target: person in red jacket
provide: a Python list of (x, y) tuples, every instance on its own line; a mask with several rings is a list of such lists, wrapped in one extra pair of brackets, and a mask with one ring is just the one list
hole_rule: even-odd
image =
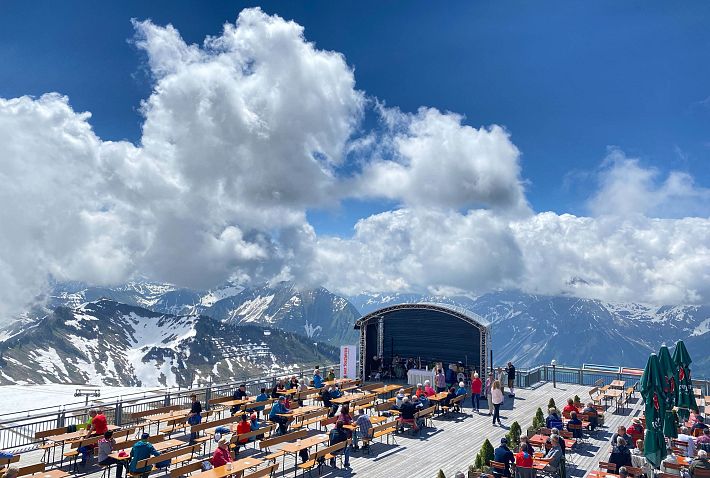
[(218, 442), (218, 445), (214, 452), (211, 462), (214, 468), (226, 465), (228, 463), (232, 462), (232, 458), (229, 452), (229, 443), (226, 437), (222, 437)]
[(579, 411), (575, 405), (574, 406), (574, 401), (571, 397), (569, 400), (568, 398), (567, 404), (563, 409), (563, 415), (565, 415), (574, 411), (574, 412), (579, 413)]
[(644, 429), (639, 418), (635, 417), (637, 418), (633, 418), (633, 424), (627, 428), (627, 434), (632, 437), (632, 443), (636, 443), (637, 440), (644, 440)]
[(516, 467), (531, 468), (533, 467), (533, 455), (522, 449), (515, 455), (515, 463)]
[(249, 423), (247, 415), (243, 414), (240, 421), (237, 426), (237, 435), (239, 435), (236, 445), (235, 454), (239, 452), (240, 445), (244, 445), (248, 442), (248, 438), (241, 438), (240, 434), (241, 435), (251, 432), (251, 424)]
[(474, 372), (471, 379), (472, 403), (472, 409), (475, 408), (476, 412), (479, 413), (480, 402), (480, 398), (482, 391), (482, 382), (479, 377), (478, 373)]

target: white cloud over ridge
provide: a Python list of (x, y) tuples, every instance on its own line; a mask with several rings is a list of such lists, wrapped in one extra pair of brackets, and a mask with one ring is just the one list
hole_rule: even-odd
[[(502, 126), (472, 128), (458, 115), (424, 107), (412, 114), (378, 107), (385, 126), (377, 132), (359, 131), (367, 96), (356, 88), (354, 73), (341, 54), (319, 50), (305, 39), (302, 26), (250, 8), (202, 45), (187, 45), (173, 27), (135, 21), (136, 45), (144, 51), (155, 83), (152, 95), (141, 104), (145, 120), (140, 144), (103, 141), (92, 132), (89, 114), (73, 112), (66, 97), (56, 94), (0, 100), (0, 317), (18, 312), (44, 289), (48, 276), (101, 284), (118, 283), (136, 273), (186, 286), (211, 287), (233, 276), (248, 281), (292, 278), (305, 284), (323, 284), (342, 292), (355, 293), (365, 290), (420, 290), (479, 293), (498, 288), (520, 288), (533, 292), (652, 302), (710, 302), (708, 218), (652, 219), (653, 214), (681, 218), (683, 211), (706, 215), (707, 190), (696, 187), (689, 176), (674, 172), (659, 185), (657, 174), (614, 152), (602, 172), (599, 192), (589, 203), (597, 218), (531, 212), (525, 197), (518, 149)], [(402, 207), (359, 220), (352, 238), (317, 236), (305, 213), (348, 197), (390, 199)], [(349, 169), (353, 150), (358, 150), (363, 163)]]

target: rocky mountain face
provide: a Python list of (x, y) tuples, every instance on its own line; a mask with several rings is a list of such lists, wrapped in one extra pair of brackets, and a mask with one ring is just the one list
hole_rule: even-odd
[[(657, 350), (663, 342), (671, 346), (680, 338), (684, 339), (694, 361), (692, 368), (696, 377), (710, 377), (710, 306), (656, 306), (644, 304), (616, 304), (564, 296), (542, 296), (513, 291), (495, 292), (476, 297), (460, 296), (445, 297), (395, 293), (363, 294), (345, 299), (322, 288), (300, 289), (289, 283), (244, 288), (230, 283), (211, 291), (198, 291), (139, 280), (114, 288), (89, 287), (82, 284), (58, 284), (44, 306), (35, 308), (0, 333), (0, 349), (3, 353), (0, 383), (22, 380), (36, 382), (101, 380), (108, 384), (140, 384), (187, 383), (193, 370), (196, 380), (214, 374), (223, 377), (254, 367), (260, 370), (322, 360), (323, 355), (337, 359), (337, 350), (324, 345), (356, 344), (358, 336), (353, 323), (362, 315), (389, 305), (406, 302), (441, 302), (463, 307), (482, 316), (491, 325), (495, 363), (513, 360), (520, 368), (548, 362), (554, 358), (561, 364), (577, 365), (588, 363), (644, 367), (649, 353)], [(220, 361), (212, 372), (210, 357), (224, 357), (229, 343), (238, 349), (233, 355), (244, 358)], [(291, 356), (282, 355), (288, 347), (274, 342), (292, 336)], [(281, 331), (265, 337), (263, 327)], [(263, 342), (267, 355), (258, 355)]]
[(364, 294), (350, 298), (363, 314), (397, 303), (426, 302), (446, 303), (463, 307), (483, 317), (491, 326), (494, 360), (497, 364), (512, 359), (520, 368), (557, 360), (559, 364), (579, 365), (586, 363), (629, 366), (643, 368), (650, 352), (657, 352), (661, 344), (673, 345), (679, 338), (684, 340), (694, 361), (691, 368), (696, 376), (710, 377), (710, 306), (655, 306), (643, 304), (612, 304), (596, 300), (559, 296), (542, 296), (513, 291), (503, 291), (486, 294), (479, 297), (443, 297), (414, 294)]
[(338, 345), (351, 343), (358, 338), (353, 326), (360, 315), (358, 311), (349, 301), (322, 288), (308, 289), (299, 289), (292, 283), (284, 282), (271, 286), (267, 285), (245, 288), (229, 283), (215, 290), (201, 291), (174, 287), (166, 284), (154, 284), (147, 281), (136, 281), (114, 288), (92, 287), (81, 284), (58, 284), (48, 300), (49, 307), (63, 306), (76, 307), (85, 302), (105, 297), (125, 304), (142, 307), (160, 313), (177, 315), (194, 314), (205, 315), (227, 323), (239, 325), (252, 324), (261, 325), (297, 333), (316, 341)]
[(192, 383), (232, 380), (236, 377), (263, 375), (267, 373), (284, 373), (298, 366), (337, 362), (338, 350), (327, 345), (316, 343), (304, 336), (251, 324), (239, 326), (199, 315), (181, 316), (160, 313), (106, 299), (100, 299), (72, 308), (61, 306), (38, 319), (27, 318), (21, 327), (8, 328), (0, 344), (0, 384), (19, 383), (57, 383), (102, 384), (116, 386), (186, 386)]

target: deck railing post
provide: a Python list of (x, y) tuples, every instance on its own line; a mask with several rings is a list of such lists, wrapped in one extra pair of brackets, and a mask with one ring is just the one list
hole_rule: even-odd
[(170, 406), (171, 402), (171, 398), (170, 389), (167, 389), (164, 398), (164, 406)]
[(580, 368), (578, 372), (578, 384), (580, 385), (584, 385), (583, 372), (584, 371)]
[(209, 410), (210, 405), (211, 393), (211, 382), (210, 382), (205, 391), (205, 410)]
[(122, 403), (119, 401), (117, 401), (115, 407), (115, 415), (114, 419), (115, 421), (115, 425), (120, 426), (122, 425)]

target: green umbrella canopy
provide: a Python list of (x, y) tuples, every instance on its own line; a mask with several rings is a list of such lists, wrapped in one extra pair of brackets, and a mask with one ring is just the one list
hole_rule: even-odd
[(672, 410), (675, 405), (678, 385), (678, 378), (677, 367), (673, 361), (667, 347), (664, 344), (660, 349), (658, 356), (662, 385), (663, 393), (665, 401), (665, 410), (663, 430), (666, 437), (676, 438), (678, 436), (676, 418), (673, 413)]
[(666, 455), (666, 449), (665, 438), (663, 432), (663, 426), (665, 414), (665, 398), (663, 392), (663, 385), (660, 368), (659, 360), (657, 354), (652, 354), (649, 358), (641, 379), (641, 387), (640, 391), (644, 399), (645, 407), (646, 431), (644, 441), (644, 455), (655, 467), (659, 467), (661, 462)]
[(690, 369), (690, 364), (692, 360), (689, 355), (683, 341), (679, 340), (676, 345), (673, 355), (673, 360), (678, 369), (678, 383), (676, 405), (678, 408), (678, 414), (682, 421), (686, 421), (689, 416), (689, 410), (698, 410), (694, 395)]

